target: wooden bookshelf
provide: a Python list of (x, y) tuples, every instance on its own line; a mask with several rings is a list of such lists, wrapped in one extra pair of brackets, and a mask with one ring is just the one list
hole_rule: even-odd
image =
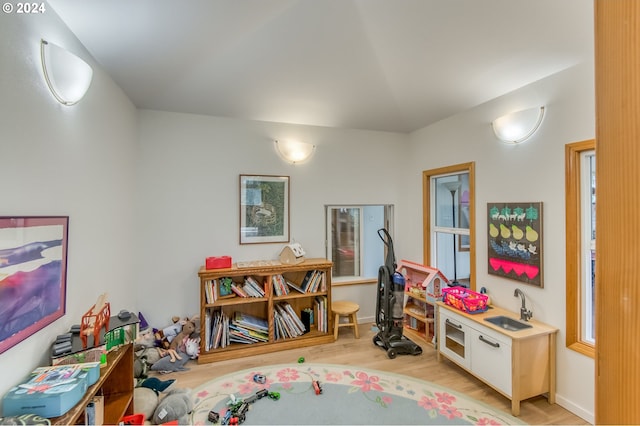
[(130, 343), (110, 351), (107, 355), (107, 367), (101, 367), (99, 380), (89, 387), (83, 398), (70, 410), (62, 416), (50, 419), (52, 424), (59, 425), (84, 424), (85, 408), (90, 401), (97, 395), (104, 395), (104, 425), (118, 424), (120, 419), (126, 415), (134, 414), (133, 397), (133, 347)]
[[(201, 297), (200, 295), (201, 346), (198, 363), (206, 363), (229, 359), (334, 342), (333, 319), (330, 311), (331, 303), (331, 278), (332, 262), (326, 259), (307, 259), (295, 265), (286, 265), (277, 263), (265, 265), (260, 262), (247, 262), (241, 268), (234, 264), (232, 268), (207, 270), (203, 265), (199, 272)], [(211, 334), (211, 328), (207, 318), (211, 318), (212, 312), (222, 312), (230, 317), (239, 312), (266, 320), (268, 327), (268, 341), (248, 344), (232, 343), (226, 347), (210, 348), (207, 342)], [(299, 318), (303, 309), (314, 308), (316, 297), (326, 297), (326, 317), (323, 321), (326, 332), (318, 329), (318, 317), (308, 332), (297, 337), (276, 339), (276, 328), (274, 316), (275, 305), (282, 302), (288, 303)], [(229, 277), (238, 285), (241, 285), (245, 277), (252, 277), (260, 284), (265, 292), (265, 297), (219, 297), (218, 288), (211, 288), (214, 281)], [(309, 271), (319, 271), (322, 281), (315, 292), (300, 293), (292, 289), (285, 295), (275, 295), (273, 277), (278, 274), (297, 285), (302, 285), (306, 276)]]

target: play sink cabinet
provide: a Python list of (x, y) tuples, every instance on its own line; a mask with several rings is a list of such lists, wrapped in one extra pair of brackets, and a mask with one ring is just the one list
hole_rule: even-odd
[(443, 356), (466, 370), (511, 400), (511, 411), (514, 416), (520, 415), (520, 401), (546, 393), (549, 403), (555, 403), (555, 389), (556, 363), (555, 358), (557, 329), (535, 320), (526, 322), (530, 327), (515, 331), (509, 330), (484, 320), (492, 317), (501, 316), (508, 317), (520, 322), (518, 314), (495, 307), (483, 313), (471, 315), (438, 301), (438, 312), (437, 317), (438, 329), (437, 355), (439, 362)]

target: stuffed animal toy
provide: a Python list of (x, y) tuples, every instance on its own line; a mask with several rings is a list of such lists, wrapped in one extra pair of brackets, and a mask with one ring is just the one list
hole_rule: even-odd
[(181, 346), (186, 339), (188, 339), (195, 330), (196, 327), (194, 322), (189, 320), (184, 323), (180, 332), (172, 339), (168, 353), (171, 358), (171, 362), (175, 362), (176, 359), (182, 360), (181, 355), (178, 355), (177, 349)]
[(138, 379), (145, 379), (148, 375), (148, 371), (153, 365), (166, 356), (166, 350), (156, 347), (139, 347), (134, 353), (134, 377)]
[(196, 338), (187, 338), (184, 343), (185, 349), (186, 354), (188, 355), (190, 359), (197, 359), (199, 355), (200, 351), (200, 337)]
[(135, 411), (144, 415), (146, 420), (150, 420), (157, 407), (160, 400), (160, 393), (168, 390), (175, 381), (173, 379), (165, 381), (162, 381), (156, 378), (149, 378), (142, 381), (134, 390), (134, 403)]
[(153, 371), (156, 371), (163, 374), (166, 373), (189, 370), (184, 365), (189, 361), (189, 357), (184, 352), (182, 357), (181, 355), (181, 359), (177, 359), (172, 362), (169, 355), (165, 356), (151, 365), (150, 369)]
[(155, 424), (161, 424), (176, 421), (181, 425), (191, 424), (190, 415), (194, 407), (190, 389), (176, 389), (168, 392), (166, 396), (160, 400), (153, 414), (151, 421)]

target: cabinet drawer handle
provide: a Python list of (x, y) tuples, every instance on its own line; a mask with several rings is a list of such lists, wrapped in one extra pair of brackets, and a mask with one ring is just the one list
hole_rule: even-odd
[(479, 337), (479, 340), (496, 348), (499, 348), (500, 346), (500, 344), (496, 342), (492, 342), (488, 340), (486, 340), (481, 334)]
[(459, 329), (462, 329), (462, 325), (459, 325), (454, 323), (448, 319), (446, 319), (445, 323)]

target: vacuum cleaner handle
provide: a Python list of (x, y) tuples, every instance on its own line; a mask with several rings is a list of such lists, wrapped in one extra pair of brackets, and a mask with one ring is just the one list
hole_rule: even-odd
[(385, 265), (389, 270), (391, 274), (395, 271), (397, 267), (393, 245), (392, 239), (389, 233), (386, 228), (382, 228), (377, 231), (379, 236), (383, 242), (387, 247), (387, 254), (385, 262)]

